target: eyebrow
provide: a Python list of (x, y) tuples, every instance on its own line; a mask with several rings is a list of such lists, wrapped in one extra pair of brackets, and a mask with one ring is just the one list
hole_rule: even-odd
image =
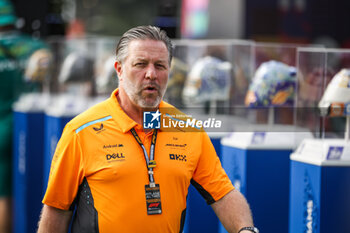
[[(149, 60), (144, 58), (136, 57), (138, 58), (135, 58), (134, 62), (137, 61), (145, 62), (149, 62)], [(169, 61), (165, 60), (158, 59), (158, 60), (153, 61), (156, 63), (160, 63), (158, 62), (162, 63), (166, 63)]]

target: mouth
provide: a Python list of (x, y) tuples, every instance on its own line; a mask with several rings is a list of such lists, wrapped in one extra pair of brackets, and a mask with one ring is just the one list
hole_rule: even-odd
[(147, 85), (142, 89), (145, 91), (149, 93), (159, 92), (158, 91), (158, 87), (155, 85)]

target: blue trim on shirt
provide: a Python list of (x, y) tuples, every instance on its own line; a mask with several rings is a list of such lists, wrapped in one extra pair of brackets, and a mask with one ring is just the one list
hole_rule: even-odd
[(92, 121), (85, 124), (76, 129), (76, 133), (78, 133), (83, 129), (87, 127), (96, 123), (102, 122), (108, 120), (112, 118), (112, 116), (108, 116), (106, 117)]

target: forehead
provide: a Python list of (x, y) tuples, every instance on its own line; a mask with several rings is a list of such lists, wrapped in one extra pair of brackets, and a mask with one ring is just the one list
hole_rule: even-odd
[(129, 43), (128, 48), (128, 55), (133, 58), (137, 58), (144, 59), (150, 58), (154, 59), (157, 58), (160, 60), (168, 60), (169, 53), (165, 44), (163, 41), (160, 41), (147, 39), (145, 40), (134, 40)]

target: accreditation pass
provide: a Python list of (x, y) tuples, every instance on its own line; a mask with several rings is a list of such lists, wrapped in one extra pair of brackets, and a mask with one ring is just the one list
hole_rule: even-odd
[(145, 185), (146, 202), (147, 210), (147, 214), (150, 215), (161, 214), (162, 212), (160, 195), (160, 191), (159, 184), (155, 184), (153, 188), (149, 185)]

